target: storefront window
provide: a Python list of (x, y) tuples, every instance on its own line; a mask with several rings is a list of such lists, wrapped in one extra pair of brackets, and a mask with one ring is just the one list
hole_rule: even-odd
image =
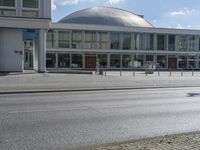
[(154, 55), (146, 55), (146, 62), (153, 62), (154, 60)]
[(111, 33), (111, 49), (120, 49), (120, 33), (118, 32), (115, 32)]
[(58, 67), (61, 68), (69, 68), (70, 66), (70, 54), (59, 53), (58, 56)]
[(157, 67), (160, 68), (166, 68), (166, 56), (162, 55), (158, 55), (157, 58)]
[(89, 49), (96, 48), (96, 38), (97, 40), (96, 36), (96, 32), (91, 32), (87, 31), (86, 33), (85, 31), (85, 43), (84, 44), (85, 48)]
[(146, 43), (146, 50), (153, 50), (154, 48), (154, 35), (152, 34), (148, 34), (147, 32), (146, 37), (146, 41), (145, 39)]
[(55, 68), (56, 66), (56, 54), (54, 53), (47, 53), (46, 56), (46, 67), (49, 68)]
[(125, 68), (132, 68), (132, 64), (131, 55), (123, 55), (122, 58), (122, 67)]
[(165, 50), (166, 48), (166, 36), (164, 35), (157, 35), (157, 49), (160, 50)]
[(171, 51), (175, 51), (175, 35), (169, 35), (168, 38), (168, 50)]
[(82, 32), (80, 31), (73, 31), (72, 34), (72, 48), (82, 48)]
[(107, 54), (98, 54), (98, 58), (100, 62), (100, 66), (103, 68), (107, 68)]
[(120, 63), (121, 63), (120, 59), (120, 55), (118, 54), (111, 54), (110, 57), (110, 67), (113, 68), (120, 68)]
[(144, 50), (144, 34), (142, 33), (136, 33), (135, 36), (135, 50)]
[(180, 69), (184, 69), (187, 68), (187, 56), (179, 56), (178, 59), (178, 66)]
[(68, 31), (59, 31), (58, 34), (58, 39), (59, 37), (58, 42), (58, 47), (61, 48), (69, 48), (70, 46), (70, 32)]
[(123, 33), (123, 49), (126, 50), (130, 50), (131, 48), (131, 33)]
[(72, 54), (71, 58), (72, 56), (72, 62), (71, 67), (74, 68), (82, 68), (83, 66), (83, 58), (82, 54)]

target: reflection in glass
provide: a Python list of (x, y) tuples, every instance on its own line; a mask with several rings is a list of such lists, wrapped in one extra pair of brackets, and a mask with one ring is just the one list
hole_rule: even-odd
[(120, 55), (118, 54), (111, 54), (110, 57), (110, 67), (113, 68), (120, 68), (120, 63), (121, 63), (120, 59)]
[(187, 49), (187, 36), (182, 35), (178, 35), (177, 38), (177, 45), (178, 43), (177, 47), (178, 45), (178, 50), (181, 51), (186, 51)]
[(132, 64), (131, 55), (123, 55), (122, 58), (122, 67), (125, 68), (132, 68)]
[(68, 31), (58, 31), (58, 39), (59, 37), (58, 42), (58, 47), (61, 48), (69, 48), (70, 46), (70, 32)]
[(108, 49), (108, 33), (106, 32), (98, 32), (97, 37), (97, 48), (100, 49)]
[(169, 38), (168, 43), (168, 50), (171, 51), (175, 51), (175, 35), (169, 35), (168, 38)]
[(146, 36), (146, 41), (145, 39), (146, 43), (146, 50), (153, 50), (154, 48), (154, 35), (152, 34), (147, 33)]
[(166, 48), (166, 36), (164, 35), (157, 35), (157, 49), (160, 50), (165, 50)]
[(72, 62), (71, 67), (74, 68), (82, 68), (83, 66), (83, 56), (80, 54), (72, 54), (71, 58), (72, 56)]
[(82, 48), (82, 32), (80, 31), (73, 31), (72, 34), (72, 48)]
[(56, 54), (54, 53), (47, 53), (46, 56), (46, 67), (49, 68), (55, 68), (56, 66)]
[(92, 32), (86, 31), (85, 34), (85, 43), (84, 44), (85, 48), (89, 49), (96, 48), (96, 38), (97, 40), (96, 36), (96, 32)]
[(166, 68), (166, 56), (162, 55), (158, 55), (157, 58), (157, 67), (160, 68)]
[(100, 66), (103, 68), (107, 68), (107, 54), (98, 54), (98, 58), (100, 61)]
[(131, 33), (123, 33), (123, 49), (126, 50), (130, 50), (131, 48)]
[(70, 54), (59, 53), (58, 56), (58, 67), (61, 68), (69, 68), (70, 66)]
[(178, 67), (182, 69), (183, 69), (187, 68), (187, 56), (179, 56), (178, 59)]
[(134, 58), (134, 67), (137, 68), (143, 68), (144, 60), (144, 56), (142, 55), (135, 55)]
[(135, 36), (135, 50), (143, 50), (144, 48), (144, 34), (142, 33), (136, 33)]
[(118, 32), (112, 32), (111, 35), (111, 49), (120, 49), (120, 33)]

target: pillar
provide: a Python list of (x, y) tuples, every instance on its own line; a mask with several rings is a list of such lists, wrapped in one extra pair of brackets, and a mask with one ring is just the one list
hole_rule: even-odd
[(38, 72), (42, 73), (46, 72), (46, 30), (42, 29), (40, 29), (39, 32), (39, 40), (38, 55)]

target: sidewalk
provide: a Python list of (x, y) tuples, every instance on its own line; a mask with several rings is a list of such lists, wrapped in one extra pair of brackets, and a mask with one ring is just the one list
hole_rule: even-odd
[(49, 92), (64, 91), (89, 90), (122, 89), (126, 89), (149, 88), (162, 88), (183, 87), (200, 87), (200, 73), (193, 76), (192, 77), (190, 73), (184, 76), (180, 76), (180, 73), (175, 73), (171, 76), (167, 73), (163, 73), (159, 76), (156, 74), (147, 76), (143, 73), (137, 72), (136, 76), (133, 76), (132, 72), (124, 72), (122, 75), (124, 76), (119, 76), (119, 72), (111, 72), (106, 75), (108, 76), (92, 75), (79, 75), (75, 74), (55, 73), (50, 73), (40, 74), (36, 73), (30, 74), (10, 74), (6, 75), (0, 74), (0, 94), (4, 93), (21, 92), (44, 92), (51, 91)]
[(172, 135), (170, 136), (158, 137), (154, 138), (139, 140), (122, 144), (114, 144), (106, 146), (100, 146), (95, 148), (91, 148), (87, 150), (199, 150), (200, 148), (200, 133), (189, 133), (187, 134)]

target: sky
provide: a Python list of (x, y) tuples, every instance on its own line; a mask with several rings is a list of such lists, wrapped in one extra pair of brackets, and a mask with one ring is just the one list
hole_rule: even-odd
[(76, 11), (87, 8), (98, 6), (103, 6), (119, 8), (127, 10), (134, 13), (144, 15), (145, 19), (152, 23), (155, 27), (174, 28), (198, 29), (200, 29), (200, 0), (52, 0), (52, 18), (53, 22), (57, 22), (58, 21), (67, 15), (68, 15)]

